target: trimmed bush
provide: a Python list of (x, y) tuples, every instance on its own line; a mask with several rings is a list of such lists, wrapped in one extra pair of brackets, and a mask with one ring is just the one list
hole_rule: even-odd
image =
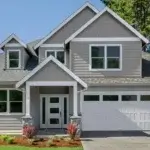
[(35, 126), (29, 125), (25, 126), (23, 128), (23, 136), (24, 136), (29, 139), (31, 139), (37, 134), (37, 130)]

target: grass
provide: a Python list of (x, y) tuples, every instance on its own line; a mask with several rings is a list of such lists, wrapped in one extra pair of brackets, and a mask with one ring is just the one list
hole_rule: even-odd
[(0, 150), (84, 150), (81, 148), (67, 148), (63, 147), (61, 148), (38, 148), (28, 147), (14, 146), (0, 146)]

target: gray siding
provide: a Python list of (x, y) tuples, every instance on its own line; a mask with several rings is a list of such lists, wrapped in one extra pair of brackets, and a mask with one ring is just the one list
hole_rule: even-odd
[(76, 37), (135, 37), (137, 36), (130, 31), (123, 25), (111, 15), (107, 12), (106, 12), (93, 23), (89, 26)]
[(65, 72), (59, 67), (54, 63), (52, 62), (50, 62), (47, 64), (39, 71), (33, 76), (28, 80), (31, 81), (74, 81), (74, 79), (72, 78)]
[(10, 116), (5, 115), (1, 115), (0, 118), (0, 130), (21, 130), (22, 128), (22, 119), (20, 119), (24, 116), (22, 115), (8, 115)]
[(65, 40), (72, 34), (76, 31), (83, 25), (91, 19), (95, 14), (95, 12), (94, 12), (89, 8), (88, 7), (86, 8), (79, 14), (75, 17), (68, 23), (62, 28), (54, 35), (44, 43), (48, 44), (47, 43), (49, 44), (50, 43), (64, 43)]
[[(72, 57), (71, 55), (72, 61), (72, 71), (77, 75), (81, 77), (112, 77), (110, 76), (119, 77), (140, 77), (141, 75), (141, 66), (142, 50), (141, 52), (142, 46), (140, 45), (142, 45), (140, 41), (134, 42), (119, 42), (115, 41), (117, 42), (71, 42), (71, 51)], [(90, 44), (122, 44), (122, 70), (120, 71), (89, 71), (89, 48)]]

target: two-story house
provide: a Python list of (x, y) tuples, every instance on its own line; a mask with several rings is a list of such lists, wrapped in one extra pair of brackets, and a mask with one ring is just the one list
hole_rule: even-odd
[(114, 12), (107, 8), (99, 12), (95, 7), (88, 3), (86, 3), (48, 35), (38, 40), (26, 44), (19, 39), (16, 35), (12, 34), (3, 42), (0, 45), (3, 52), (0, 56), (0, 131), (7, 131), (21, 132), (23, 122), (26, 123), (32, 123), (40, 129), (49, 128), (65, 128), (71, 119), (81, 122), (82, 131), (117, 131), (150, 130), (150, 73), (149, 68), (150, 56), (147, 52), (142, 52), (142, 47), (148, 43), (148, 40)]

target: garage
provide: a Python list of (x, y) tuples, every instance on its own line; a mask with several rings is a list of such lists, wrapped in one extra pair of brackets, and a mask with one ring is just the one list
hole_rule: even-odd
[(118, 131), (116, 130), (125, 131), (133, 131), (150, 130), (150, 92), (148, 91), (143, 92), (141, 91), (126, 91), (128, 92), (122, 91), (96, 92), (92, 92), (88, 91), (88, 92), (83, 93), (82, 98), (82, 130), (85, 131)]

